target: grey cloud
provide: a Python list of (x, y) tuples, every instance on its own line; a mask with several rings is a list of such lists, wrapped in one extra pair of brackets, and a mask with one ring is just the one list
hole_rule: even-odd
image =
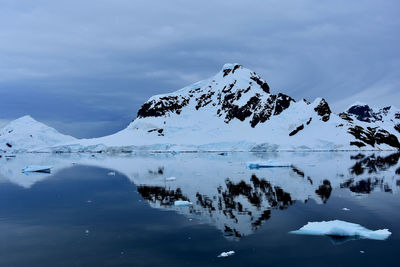
[[(118, 130), (131, 120), (142, 102), (152, 95), (172, 91), (215, 74), (225, 62), (238, 62), (260, 74), (268, 81), (274, 91), (281, 91), (298, 99), (303, 98), (312, 99), (319, 96), (326, 97), (336, 111), (352, 103), (356, 96), (380, 105), (393, 104), (399, 82), (400, 73), (399, 36), (398, 32), (400, 20), (397, 14), (400, 4), (396, 1), (304, 1), (190, 1), (131, 1), (125, 0), (105, 1), (53, 1), (49, 0), (27, 1), (9, 1), (2, 2), (0, 21), (0, 118), (9, 120), (25, 114), (31, 114), (40, 120), (51, 122), (70, 134), (82, 136), (98, 136)], [(371, 98), (372, 92), (382, 91)]]

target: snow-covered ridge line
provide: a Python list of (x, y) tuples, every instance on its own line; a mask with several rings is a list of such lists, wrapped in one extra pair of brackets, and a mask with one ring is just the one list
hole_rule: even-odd
[(23, 152), (34, 151), (44, 147), (49, 147), (57, 144), (76, 141), (77, 139), (71, 136), (61, 134), (57, 130), (37, 121), (30, 116), (26, 115), (11, 122), (0, 130), (0, 152), (18, 153)]
[(273, 92), (266, 81), (254, 72), (236, 63), (226, 65), (213, 77), (190, 85), (172, 93), (154, 96), (144, 103), (138, 111), (137, 117), (124, 130), (105, 137), (89, 139), (68, 139), (58, 133), (35, 128), (33, 123), (26, 127), (27, 131), (34, 130), (36, 135), (41, 134), (41, 143), (30, 142), (28, 138), (18, 145), (19, 149), (8, 147), (11, 141), (17, 146), (14, 134), (10, 132), (7, 136), (0, 135), (0, 150), (8, 151), (53, 152), (101, 152), (162, 151), (332, 151), (367, 150), (400, 150), (400, 110), (394, 107), (373, 108), (358, 102), (343, 113), (333, 114), (327, 101), (322, 98), (317, 98), (311, 103), (304, 99), (297, 101), (285, 94)]

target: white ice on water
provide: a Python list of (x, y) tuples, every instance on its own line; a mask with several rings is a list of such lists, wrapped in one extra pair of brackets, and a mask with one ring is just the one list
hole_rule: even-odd
[(373, 231), (366, 228), (358, 224), (348, 222), (339, 220), (333, 220), (331, 221), (313, 222), (309, 222), (298, 230), (293, 231), (289, 232), (293, 234), (316, 235), (339, 236), (350, 236), (368, 239), (379, 240), (384, 240), (388, 238), (392, 233), (387, 229), (382, 229)]
[(248, 162), (247, 164), (247, 168), (252, 169), (264, 168), (281, 167), (290, 167), (293, 165), (290, 163), (286, 162), (282, 162), (275, 160), (267, 160), (269, 161), (261, 162)]
[(219, 255), (217, 256), (220, 257), (226, 257), (234, 255), (236, 253), (233, 251), (229, 251), (227, 252), (223, 252)]
[(193, 205), (193, 203), (188, 201), (182, 200), (178, 200), (174, 202), (174, 206), (189, 206)]
[(51, 170), (52, 166), (48, 166), (34, 165), (30, 165), (25, 167), (22, 169), (22, 172), (49, 172)]

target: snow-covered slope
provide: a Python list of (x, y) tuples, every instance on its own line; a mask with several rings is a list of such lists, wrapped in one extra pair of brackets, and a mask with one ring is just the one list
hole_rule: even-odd
[(214, 76), (169, 94), (152, 96), (139, 110), (136, 119), (125, 129), (115, 134), (100, 138), (82, 140), (52, 147), (49, 151), (64, 152), (154, 150), (212, 151), (231, 150), (239, 151), (316, 150), (400, 149), (400, 114), (397, 109), (388, 107), (379, 112), (373, 112), (373, 120), (362, 120), (353, 107), (339, 115), (333, 114), (327, 102), (320, 97), (311, 103), (305, 100), (296, 101), (285, 94), (272, 92), (267, 83), (254, 72), (237, 64), (227, 64)]
[(56, 144), (75, 141), (77, 140), (70, 136), (64, 135), (60, 133), (53, 128), (47, 126), (35, 120), (29, 116), (25, 116), (11, 122), (2, 129), (0, 131), (0, 151), (13, 153), (18, 152), (24, 152), (35, 149), (52, 146)]

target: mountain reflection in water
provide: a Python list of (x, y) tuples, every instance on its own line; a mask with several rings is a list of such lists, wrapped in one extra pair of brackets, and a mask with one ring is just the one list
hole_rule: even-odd
[[(0, 175), (4, 179), (27, 188), (44, 179), (49, 179), (59, 171), (66, 168), (70, 168), (77, 164), (105, 168), (124, 175), (135, 184), (140, 195), (154, 208), (175, 211), (190, 218), (195, 218), (215, 226), (229, 239), (237, 239), (251, 234), (273, 216), (274, 210), (285, 210), (298, 201), (305, 203), (310, 200), (323, 205), (328, 202), (334, 189), (348, 190), (358, 195), (365, 195), (377, 190), (388, 193), (396, 193), (399, 187), (399, 163), (400, 153), (373, 153), (369, 154), (338, 152), (322, 153), (229, 153), (222, 156), (216, 153), (184, 154), (173, 155), (169, 154), (105, 155), (88, 155), (82, 154), (52, 155), (22, 154), (13, 159), (3, 160), (0, 169)], [(246, 169), (246, 162), (253, 160), (274, 159), (293, 163), (293, 168), (275, 168), (252, 170)], [(19, 172), (24, 165), (43, 163), (54, 166), (54, 173), (44, 176), (25, 176)], [(194, 204), (187, 207), (175, 207), (174, 202), (178, 200), (186, 200)], [(167, 177), (177, 177), (171, 181)]]

